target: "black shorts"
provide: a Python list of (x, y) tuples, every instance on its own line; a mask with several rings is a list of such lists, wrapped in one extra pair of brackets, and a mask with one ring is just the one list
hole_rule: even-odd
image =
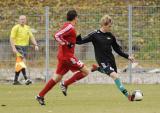
[(103, 62), (99, 63), (99, 65), (102, 69), (103, 67), (104, 73), (106, 73), (108, 75), (109, 75), (113, 72), (117, 72), (117, 68), (115, 63), (106, 62)]
[(25, 57), (26, 59), (27, 54), (27, 50), (28, 46), (18, 46), (20, 45), (16, 46), (18, 45), (15, 46), (17, 50), (22, 56), (23, 57)]

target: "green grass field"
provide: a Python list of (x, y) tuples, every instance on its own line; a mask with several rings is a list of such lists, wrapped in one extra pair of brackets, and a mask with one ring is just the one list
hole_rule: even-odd
[(40, 90), (44, 85), (45, 84), (35, 84), (28, 86), (23, 85), (19, 86), (17, 86), (1, 84), (0, 87), (0, 113), (160, 113), (160, 85), (127, 85), (125, 86), (129, 89), (128, 90), (136, 89), (140, 89), (144, 92), (144, 97), (143, 101), (131, 102), (128, 101), (117, 89), (114, 85), (102, 84), (104, 85), (82, 85), (84, 84), (74, 85), (70, 86), (68, 90), (68, 95), (67, 97), (63, 96), (59, 87), (59, 85), (54, 88), (56, 89), (52, 89), (46, 96), (46, 106), (40, 106), (35, 100), (35, 96)]

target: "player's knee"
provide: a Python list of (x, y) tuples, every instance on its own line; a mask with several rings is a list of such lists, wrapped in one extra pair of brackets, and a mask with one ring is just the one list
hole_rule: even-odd
[(110, 77), (114, 80), (118, 78), (119, 78), (117, 73), (116, 72), (112, 72), (111, 74), (110, 72)]
[(53, 79), (57, 84), (60, 80), (61, 82), (62, 76), (57, 74), (56, 74), (53, 78)]
[(83, 73), (84, 77), (85, 76), (89, 75), (89, 71), (87, 70), (86, 69)]
[(89, 73), (89, 71), (85, 65), (81, 70), (80, 68), (80, 70), (84, 76), (87, 76)]

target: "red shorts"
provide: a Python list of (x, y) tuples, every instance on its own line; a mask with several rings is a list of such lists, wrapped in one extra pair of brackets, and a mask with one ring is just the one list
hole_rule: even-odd
[(75, 57), (72, 57), (67, 60), (64, 60), (58, 59), (57, 70), (56, 69), (56, 74), (64, 75), (65, 74), (70, 70), (73, 72), (80, 70), (84, 65), (84, 63), (79, 60)]

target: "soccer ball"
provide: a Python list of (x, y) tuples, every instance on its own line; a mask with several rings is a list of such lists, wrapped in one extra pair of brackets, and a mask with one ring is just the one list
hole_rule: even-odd
[(137, 101), (142, 101), (143, 97), (143, 92), (142, 94), (141, 90), (135, 90), (132, 94), (132, 96), (135, 98), (132, 100)]

